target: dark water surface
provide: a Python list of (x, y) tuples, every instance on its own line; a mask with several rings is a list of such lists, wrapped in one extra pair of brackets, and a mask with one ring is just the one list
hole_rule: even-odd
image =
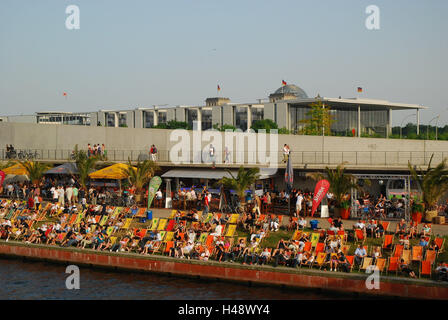
[(285, 289), (273, 287), (252, 287), (231, 283), (179, 278), (145, 273), (122, 272), (87, 268), (80, 268), (80, 290), (67, 290), (65, 284), (66, 280), (69, 275), (65, 273), (66, 266), (61, 264), (53, 264), (44, 262), (26, 261), (0, 258), (0, 299), (140, 299), (158, 299), (162, 300), (179, 299), (191, 300), (226, 299), (280, 299), (284, 300), (291, 299), (353, 299), (353, 296), (342, 296), (338, 294), (321, 293), (305, 290)]

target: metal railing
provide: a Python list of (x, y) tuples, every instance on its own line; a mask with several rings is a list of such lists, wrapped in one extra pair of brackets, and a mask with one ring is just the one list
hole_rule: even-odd
[[(438, 163), (448, 156), (448, 152), (414, 151), (297, 151), (292, 151), (290, 155), (293, 165), (336, 165), (345, 162), (346, 165), (355, 166), (406, 167), (409, 161), (412, 165), (422, 166), (428, 164), (431, 157), (433, 154), (433, 163)], [(214, 159), (216, 164), (227, 163), (225, 164), (257, 165), (264, 166), (269, 164), (279, 166), (285, 165), (282, 152), (276, 152), (272, 154), (266, 153), (268, 162), (259, 160), (263, 157), (256, 152), (241, 151), (243, 152), (231, 152), (227, 159), (223, 152), (216, 152)], [(156, 156), (157, 162), (179, 164), (198, 164), (205, 163), (209, 164), (213, 162), (210, 156), (205, 152), (196, 152), (190, 151), (188, 157), (184, 157), (185, 161), (179, 161), (181, 154), (175, 159), (169, 150), (159, 150)], [(28, 149), (25, 153), (33, 156), (28, 158), (34, 160), (57, 161), (68, 161), (72, 160), (72, 150), (56, 149)], [(135, 161), (151, 159), (148, 151), (138, 150), (107, 150), (104, 159), (108, 161), (118, 162)], [(0, 160), (18, 159), (18, 155), (24, 150), (18, 150), (15, 157), (11, 157), (11, 154), (7, 153), (5, 149), (0, 149)]]

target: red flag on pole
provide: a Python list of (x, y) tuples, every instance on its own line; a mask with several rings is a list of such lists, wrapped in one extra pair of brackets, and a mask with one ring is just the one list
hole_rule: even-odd
[(4, 179), (5, 179), (5, 174), (4, 172), (0, 170), (0, 188), (2, 187)]
[(287, 85), (286, 81), (282, 80), (282, 85), (285, 86)]
[(221, 89), (219, 85), (217, 85), (217, 90), (220, 91)]
[(357, 90), (358, 93), (361, 93), (363, 91), (362, 87), (358, 87)]
[(313, 217), (314, 213), (318, 207), (321, 202), (323, 198), (326, 194), (330, 186), (330, 183), (326, 180), (321, 180), (317, 182), (314, 192), (312, 208), (312, 215)]

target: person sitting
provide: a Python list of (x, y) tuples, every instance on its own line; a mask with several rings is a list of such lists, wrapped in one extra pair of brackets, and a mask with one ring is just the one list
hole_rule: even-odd
[(366, 249), (361, 245), (363, 244), (359, 244), (355, 251), (354, 255), (354, 260), (355, 264), (360, 265), (362, 262), (363, 258), (367, 256), (367, 254)]
[(305, 229), (307, 225), (307, 221), (303, 218), (305, 217), (299, 217), (298, 224), (298, 229)]
[(374, 232), (377, 227), (377, 225), (374, 220), (370, 220), (366, 227), (366, 234), (371, 236), (374, 237)]
[(448, 268), (446, 264), (442, 262), (439, 262), (439, 264), (437, 268), (435, 269), (435, 273), (438, 281), (448, 281)]
[(343, 231), (344, 229), (342, 219), (341, 217), (338, 217), (336, 221), (335, 219), (333, 222), (335, 228), (336, 227), (338, 230), (339, 231)]
[(347, 273), (350, 272), (350, 264), (345, 256), (342, 252), (339, 252), (337, 255), (338, 261), (338, 265), (342, 271)]
[(406, 235), (408, 233), (407, 230), (407, 225), (404, 219), (400, 219), (402, 220), (397, 224), (397, 228), (396, 229), (395, 234), (402, 235)]
[(366, 227), (364, 223), (363, 223), (361, 219), (360, 218), (356, 224), (355, 223), (353, 227), (354, 229), (363, 230), (361, 231), (365, 232)]
[(329, 265), (330, 263), (330, 271), (337, 271), (337, 268), (339, 263), (338, 256), (335, 254), (331, 254), (330, 260)]
[(421, 235), (425, 237), (431, 235), (431, 227), (427, 224), (425, 223), (421, 231)]
[(416, 278), (416, 276), (414, 272), (409, 266), (409, 265), (405, 263), (404, 259), (401, 259), (399, 267), (400, 267), (401, 272), (402, 272), (412, 278)]
[(385, 232), (384, 227), (381, 221), (382, 220), (380, 220), (377, 225), (375, 229), (374, 230), (374, 234), (376, 238), (381, 238), (384, 234)]
[(372, 264), (375, 264), (377, 260), (377, 259), (382, 257), (381, 247), (380, 246), (376, 246), (372, 254)]
[(429, 244), (425, 236), (421, 236), (420, 240), (418, 245), (423, 247), (425, 249), (428, 245)]

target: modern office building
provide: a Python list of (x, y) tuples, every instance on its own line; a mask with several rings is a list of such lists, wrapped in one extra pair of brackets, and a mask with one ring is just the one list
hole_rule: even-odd
[[(120, 110), (102, 109), (96, 112), (84, 113), (54, 112), (38, 112), (31, 121), (35, 123), (73, 124), (97, 126), (139, 128), (151, 128), (169, 121), (187, 122), (193, 128), (193, 121), (198, 121), (202, 130), (206, 130), (215, 126), (231, 125), (244, 131), (250, 128), (255, 120), (270, 119), (277, 123), (279, 128), (285, 128), (295, 133), (299, 132), (303, 125), (300, 121), (306, 119), (311, 104), (320, 101), (328, 108), (334, 121), (331, 126), (333, 135), (351, 136), (354, 129), (356, 136), (371, 135), (386, 137), (391, 133), (392, 125), (392, 111), (403, 110), (416, 110), (417, 126), (418, 131), (420, 110), (426, 108), (422, 106), (413, 104), (397, 103), (381, 100), (350, 98), (309, 97), (304, 90), (292, 83), (281, 87), (271, 94), (266, 101), (260, 101), (249, 103), (233, 103), (229, 98), (221, 97), (206, 98), (204, 106), (157, 106), (130, 108), (126, 107)], [(2, 121), (19, 122), (21, 115), (15, 118), (9, 117)]]

